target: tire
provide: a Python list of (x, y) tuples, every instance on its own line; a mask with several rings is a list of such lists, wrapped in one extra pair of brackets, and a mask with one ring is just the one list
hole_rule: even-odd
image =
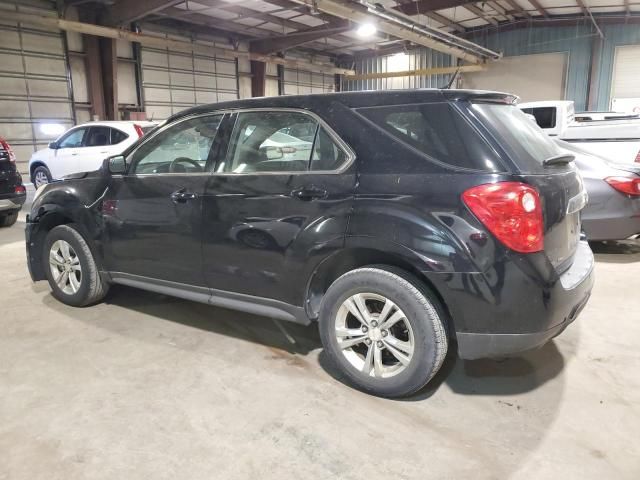
[[(74, 224), (56, 226), (45, 237), (43, 256), (43, 267), (54, 297), (65, 304), (78, 307), (87, 306), (98, 302), (103, 299), (108, 290), (108, 286), (101, 278), (98, 267), (88, 245)], [(53, 266), (50, 262), (50, 254), (53, 248), (58, 260), (66, 260), (63, 247), (65, 242), (70, 248), (68, 252), (69, 261), (66, 267), (60, 266)], [(62, 277), (54, 278), (54, 267), (59, 274), (68, 269), (66, 282)], [(76, 267), (80, 267), (80, 274), (76, 273)], [(71, 274), (75, 277), (75, 282), (71, 281)]]
[[(423, 388), (439, 370), (447, 353), (448, 341), (445, 327), (438, 303), (423, 283), (412, 275), (400, 269), (384, 266), (373, 266), (353, 270), (341, 276), (330, 286), (323, 299), (320, 310), (319, 327), (322, 343), (330, 363), (340, 371), (354, 387), (371, 394), (389, 398), (407, 396)], [(344, 332), (357, 332), (363, 325), (346, 305), (345, 300), (364, 299), (364, 308), (368, 311), (369, 323), (367, 333), (363, 333), (365, 343), (359, 343), (347, 348), (342, 348), (346, 342), (357, 341), (359, 333), (346, 336)], [(386, 321), (374, 328), (371, 320), (380, 319), (387, 301), (392, 302), (387, 319), (404, 318), (391, 326)], [(394, 349), (393, 345), (402, 345), (402, 350)], [(376, 348), (380, 353), (376, 363)], [(337, 327), (342, 332), (339, 337)], [(368, 374), (363, 370), (370, 370)]]
[(41, 165), (35, 168), (32, 175), (31, 179), (33, 184), (36, 189), (40, 186), (46, 184), (51, 183), (52, 179), (51, 173), (47, 167)]
[(5, 213), (0, 215), (0, 227), (9, 227), (15, 224), (18, 218), (19, 213), (20, 212), (16, 211), (15, 212)]

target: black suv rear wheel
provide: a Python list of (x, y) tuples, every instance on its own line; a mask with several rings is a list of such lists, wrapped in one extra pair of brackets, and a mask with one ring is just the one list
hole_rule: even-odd
[(43, 255), (44, 269), (54, 297), (66, 304), (79, 307), (93, 304), (99, 301), (107, 294), (108, 286), (103, 282), (89, 246), (73, 224), (59, 225), (52, 229), (45, 238)]
[(390, 267), (374, 266), (351, 271), (338, 278), (327, 291), (322, 303), (320, 315), (320, 333), (324, 348), (331, 362), (342, 372), (354, 386), (366, 392), (386, 397), (405, 396), (415, 392), (427, 384), (439, 369), (446, 355), (448, 342), (443, 321), (436, 308), (437, 302), (418, 279), (404, 271)]

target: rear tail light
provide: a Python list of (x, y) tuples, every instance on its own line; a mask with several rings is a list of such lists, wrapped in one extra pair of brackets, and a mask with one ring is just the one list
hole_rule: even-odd
[(608, 184), (621, 193), (633, 196), (640, 196), (640, 177), (633, 178), (631, 177), (608, 177), (604, 179)]
[(26, 187), (22, 185), (18, 185), (17, 187), (16, 185), (14, 192), (17, 194), (25, 194), (26, 192)]
[(530, 186), (519, 182), (500, 182), (493, 184), (485, 184), (470, 188), (462, 194), (463, 201), (472, 212), (499, 241), (512, 250), (523, 253), (531, 253), (543, 250), (544, 246), (544, 229), (541, 202), (538, 192)]
[(144, 132), (141, 126), (137, 124), (134, 124), (134, 128), (137, 134), (140, 139), (144, 134)]
[(640, 163), (640, 150), (639, 150), (635, 158), (635, 162), (638, 163)]
[(9, 144), (4, 140), (0, 138), (0, 146), (7, 152), (8, 156), (8, 160), (13, 163), (15, 163), (16, 159), (15, 155)]

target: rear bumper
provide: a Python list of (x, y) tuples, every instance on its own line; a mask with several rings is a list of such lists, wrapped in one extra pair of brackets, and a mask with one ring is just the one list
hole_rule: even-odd
[(17, 195), (13, 194), (9, 195), (0, 195), (0, 212), (11, 211), (19, 211), (22, 207), (25, 202), (26, 198), (26, 194)]
[(516, 354), (540, 347), (564, 331), (577, 317), (586, 304), (590, 295), (590, 291), (572, 310), (568, 317), (562, 323), (544, 331), (531, 333), (511, 334), (457, 333), (458, 352), (460, 357), (467, 360), (496, 357)]
[(603, 218), (595, 219), (583, 219), (582, 225), (590, 241), (619, 240), (624, 240), (640, 233), (640, 215), (633, 217)]
[(594, 282), (594, 257), (587, 243), (581, 240), (575, 254), (572, 266), (559, 276), (543, 255), (515, 256), (505, 264), (500, 264), (503, 271), (497, 272), (495, 267), (483, 273), (449, 275), (446, 282), (437, 283), (439, 276), (428, 276), (442, 296), (450, 313), (458, 345), (459, 356), (464, 359), (474, 359), (515, 354), (538, 347), (560, 333), (575, 320), (588, 301)]

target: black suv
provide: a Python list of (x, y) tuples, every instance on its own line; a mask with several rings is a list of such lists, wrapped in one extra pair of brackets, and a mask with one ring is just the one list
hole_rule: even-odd
[(26, 189), (22, 182), (22, 178), (16, 167), (16, 157), (10, 146), (4, 139), (0, 138), (0, 227), (8, 227), (15, 224), (17, 220), (19, 212), (26, 199)]
[(580, 212), (587, 199), (572, 160), (514, 105), (514, 96), (452, 89), (346, 93), (252, 99), (197, 107), (175, 115), (121, 155), (107, 159), (102, 170), (46, 186), (35, 199), (26, 228), (28, 263), (33, 280), (48, 279), (56, 299), (74, 306), (90, 305), (103, 298), (110, 284), (117, 283), (303, 324), (317, 320), (326, 354), (356, 387), (383, 396), (404, 396), (424, 386), (438, 370), (451, 343), (456, 341), (458, 354), (465, 359), (511, 354), (542, 345), (572, 322), (586, 303), (593, 285), (593, 254), (581, 238)]

